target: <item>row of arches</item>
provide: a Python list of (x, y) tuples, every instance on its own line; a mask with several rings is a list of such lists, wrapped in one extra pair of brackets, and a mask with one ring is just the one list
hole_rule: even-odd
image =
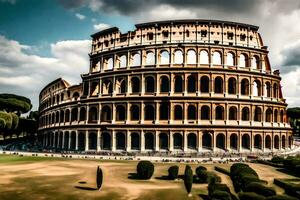
[[(185, 150), (183, 149), (197, 150), (199, 142), (195, 133), (188, 133), (186, 137), (186, 146), (185, 148), (184, 135), (181, 133), (176, 133), (172, 134), (161, 132), (156, 139), (154, 132), (147, 132), (142, 135), (138, 132), (131, 132), (128, 139), (126, 136), (126, 132), (115, 132), (115, 140), (114, 142), (110, 132), (105, 132), (101, 133), (100, 144), (97, 140), (97, 132), (89, 132), (87, 138), (84, 132), (78, 132), (78, 139), (75, 131), (70, 132), (66, 131), (67, 132), (58, 132), (55, 134), (51, 132), (44, 135), (44, 146), (54, 147), (59, 149), (72, 150), (78, 150), (82, 151), (87, 150), (98, 150), (97, 146), (100, 145), (100, 150), (127, 150), (130, 144), (130, 150), (155, 150), (157, 146), (161, 150)], [(273, 138), (269, 135), (263, 136), (260, 134), (254, 134), (252, 140), (249, 134), (244, 134), (239, 137), (236, 133), (232, 133), (229, 138), (229, 143), (226, 142), (226, 135), (223, 133), (218, 133), (214, 139), (213, 133), (203, 133), (201, 140), (202, 144), (201, 145), (203, 149), (213, 149), (214, 147), (221, 150), (225, 150), (229, 149), (236, 150), (240, 149), (251, 150), (252, 148), (261, 150), (266, 149), (283, 149), (290, 148), (292, 144), (292, 139), (290, 135), (286, 138), (285, 134), (281, 136), (277, 135), (273, 136)], [(142, 143), (141, 137), (144, 137)], [(144, 148), (141, 148), (142, 144)]]
[(129, 109), (127, 108), (128, 104), (119, 104), (115, 105), (115, 110), (114, 114), (112, 104), (103, 104), (100, 113), (97, 106), (91, 106), (87, 112), (86, 107), (81, 107), (79, 108), (75, 107), (71, 109), (62, 110), (54, 112), (51, 114), (41, 117), (41, 122), (43, 126), (57, 123), (74, 122), (83, 121), (96, 122), (99, 120), (105, 122), (110, 122), (114, 119), (116, 121), (123, 121), (127, 120), (132, 121), (138, 121), (143, 120), (147, 121), (164, 120), (199, 120), (197, 119), (206, 120), (230, 120), (255, 121), (259, 122), (264, 121), (266, 122), (285, 123), (285, 112), (283, 109), (271, 108), (272, 107), (266, 108), (264, 112), (260, 106), (255, 106), (252, 108), (245, 106), (241, 108), (235, 105), (227, 106), (227, 111), (223, 105), (216, 105), (212, 108), (207, 105), (200, 105), (193, 103), (183, 105), (178, 103), (171, 106), (169, 102), (163, 102), (159, 104), (150, 103), (140, 104), (131, 104)]
[(105, 70), (111, 70), (115, 68), (125, 68), (128, 66), (154, 65), (159, 64), (157, 65), (179, 64), (184, 64), (184, 63), (192, 65), (197, 63), (205, 65), (209, 64), (216, 65), (238, 66), (242, 68), (262, 69), (265, 65), (264, 66), (263, 59), (258, 55), (249, 55), (248, 53), (240, 52), (237, 54), (233, 51), (229, 51), (223, 56), (222, 50), (213, 50), (212, 52), (202, 49), (197, 53), (195, 49), (188, 49), (185, 51), (181, 49), (175, 49), (170, 53), (170, 49), (163, 49), (158, 51), (157, 56), (155, 52), (150, 50), (146, 50), (144, 57), (142, 57), (140, 52), (134, 52), (129, 55), (129, 60), (127, 54), (122, 54), (115, 56), (107, 56), (102, 60), (95, 60), (92, 64), (92, 72), (96, 72), (101, 70), (102, 67)]
[[(102, 85), (102, 94), (104, 95), (111, 94), (115, 91), (116, 94), (123, 94), (127, 93), (138, 94), (142, 92), (142, 89), (146, 93), (154, 93), (159, 91), (161, 93), (184, 93), (182, 92), (190, 93), (194, 93), (198, 92), (205, 93), (213, 92), (217, 94), (222, 94), (227, 92), (229, 94), (236, 94), (247, 95), (271, 97), (278, 98), (279, 96), (279, 87), (278, 83), (272, 83), (268, 81), (264, 82), (264, 84), (258, 79), (254, 80), (250, 85), (249, 79), (245, 78), (238, 82), (236, 78), (232, 77), (225, 82), (223, 76), (217, 76), (210, 80), (209, 76), (203, 75), (198, 82), (198, 74), (192, 74), (185, 78), (182, 74), (174, 75), (173, 82), (171, 82), (169, 75), (164, 75), (160, 76), (158, 84), (155, 76), (148, 75), (143, 79), (139, 76), (134, 76), (130, 78), (130, 82), (127, 84), (127, 78), (123, 77), (116, 78), (115, 84), (112, 79), (104, 79)], [(96, 85), (91, 84), (91, 89), (90, 94), (92, 97), (94, 93), (96, 96), (100, 92), (98, 86), (98, 82), (95, 81)], [(144, 88), (142, 88), (142, 80), (144, 84)], [(156, 85), (159, 84), (159, 87)], [(170, 86), (173, 85), (173, 88)], [(96, 89), (98, 92), (95, 92)]]

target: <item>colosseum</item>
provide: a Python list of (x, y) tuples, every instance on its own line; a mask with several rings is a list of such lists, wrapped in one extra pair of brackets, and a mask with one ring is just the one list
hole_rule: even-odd
[(286, 114), (287, 105), (281, 90), (281, 78), (278, 70), (272, 71), (268, 57), (268, 48), (264, 44), (256, 26), (240, 23), (212, 20), (174, 20), (136, 24), (135, 30), (123, 33), (115, 27), (92, 34), (92, 48), (90, 54), (90, 68), (88, 73), (81, 75), (82, 83), (78, 85), (71, 85), (60, 77), (44, 87), (39, 96), (40, 106), (39, 138), (45, 148), (78, 152), (118, 152), (147, 153), (151, 152), (184, 154), (210, 152), (275, 152), (291, 149), (293, 145), (292, 132)]

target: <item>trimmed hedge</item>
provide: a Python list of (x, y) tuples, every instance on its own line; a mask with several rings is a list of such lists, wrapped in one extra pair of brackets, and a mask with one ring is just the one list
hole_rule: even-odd
[(96, 179), (97, 189), (100, 190), (103, 182), (103, 174), (102, 170), (98, 165), (96, 175)]
[(226, 192), (230, 194), (230, 190), (226, 184), (214, 183), (216, 184), (209, 184), (208, 187), (208, 192), (209, 196), (215, 191), (222, 191)]
[(215, 170), (222, 173), (227, 175), (230, 176), (230, 171), (226, 169), (216, 166), (215, 165)]
[(232, 200), (231, 195), (230, 193), (223, 191), (217, 190), (213, 192), (210, 197), (211, 199), (212, 200)]
[(265, 197), (261, 195), (259, 195), (253, 192), (240, 192), (238, 195), (240, 200), (265, 200)]
[(140, 161), (137, 166), (137, 174), (140, 179), (150, 179), (152, 176), (154, 172), (154, 165), (149, 161)]
[[(278, 179), (274, 179), (274, 184), (277, 185), (285, 190), (285, 193), (291, 196), (294, 196), (300, 199), (300, 184), (297, 184), (291, 183), (286, 180)], [(289, 179), (292, 180), (299, 180), (297, 179)]]
[(208, 183), (212, 182), (212, 181), (216, 183), (220, 183), (221, 182), (221, 178), (219, 176), (212, 172), (207, 171), (206, 167), (200, 166), (196, 168), (196, 174), (198, 178), (198, 182), (201, 183)]
[(247, 185), (243, 190), (245, 192), (254, 192), (260, 195), (262, 195), (266, 197), (268, 197), (276, 195), (276, 193), (274, 189), (263, 185), (260, 183), (256, 182), (252, 182), (248, 184)]
[(266, 200), (299, 200), (297, 198), (285, 195), (277, 195), (275, 196), (267, 197)]
[(168, 176), (170, 180), (175, 180), (178, 176), (179, 167), (175, 165), (176, 166), (171, 166), (168, 170)]
[(193, 181), (193, 172), (190, 166), (188, 164), (185, 169), (184, 179), (184, 183), (187, 193), (190, 195), (192, 187)]
[(274, 156), (271, 160), (272, 163), (281, 164), (282, 164), (285, 159), (283, 157), (279, 156)]

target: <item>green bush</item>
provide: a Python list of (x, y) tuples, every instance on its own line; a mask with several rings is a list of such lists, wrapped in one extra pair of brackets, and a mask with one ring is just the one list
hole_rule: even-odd
[(221, 183), (221, 177), (216, 174), (213, 172), (207, 172), (207, 178), (206, 182), (210, 184)]
[(102, 170), (98, 165), (96, 175), (96, 179), (97, 189), (100, 190), (103, 182), (103, 174)]
[(193, 181), (193, 172), (190, 166), (188, 164), (185, 169), (184, 179), (184, 183), (187, 193), (190, 195), (192, 187)]
[(283, 163), (285, 159), (283, 157), (279, 156), (274, 156), (271, 160), (271, 162), (278, 164)]
[(230, 171), (226, 169), (216, 166), (215, 165), (215, 170), (222, 173), (227, 175), (230, 176)]
[(200, 167), (197, 167), (196, 170), (196, 174), (200, 183), (207, 183), (208, 173), (206, 169), (206, 168), (203, 167), (203, 169), (200, 165)]
[(285, 195), (277, 195), (275, 196), (267, 197), (266, 200), (297, 200), (297, 198)]
[(173, 180), (177, 178), (178, 176), (179, 167), (177, 166), (171, 166), (168, 170), (168, 175), (169, 179)]
[(214, 191), (222, 191), (226, 192), (230, 194), (230, 190), (226, 184), (222, 184), (218, 183), (212, 184), (212, 183), (208, 185), (208, 193), (210, 197), (211, 195)]
[(261, 195), (259, 195), (253, 192), (242, 192), (238, 194), (240, 200), (265, 200), (265, 197)]
[(11, 114), (6, 112), (0, 111), (0, 118), (4, 120), (6, 125), (5, 128), (6, 129), (8, 130), (12, 128), (12, 121), (13, 119)]
[(19, 117), (14, 113), (10, 113), (12, 117), (12, 125), (11, 129), (17, 129), (19, 121)]
[(211, 199), (212, 200), (232, 200), (231, 195), (230, 193), (223, 191), (222, 191), (217, 190), (213, 192), (210, 197)]
[(248, 192), (254, 192), (258, 194), (262, 195), (266, 197), (272, 196), (276, 195), (276, 194), (275, 190), (271, 188), (256, 182), (251, 182), (253, 183), (249, 183), (243, 190), (243, 191)]
[(203, 171), (207, 171), (207, 168), (203, 166), (199, 166), (195, 169), (195, 173), (198, 175), (199, 172)]
[(152, 176), (154, 172), (154, 165), (149, 161), (140, 161), (137, 166), (137, 174), (140, 179), (150, 179)]

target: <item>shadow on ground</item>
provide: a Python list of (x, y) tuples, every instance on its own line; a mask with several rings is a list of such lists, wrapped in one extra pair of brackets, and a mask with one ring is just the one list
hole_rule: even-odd
[(91, 191), (97, 190), (97, 188), (95, 188), (84, 186), (76, 186), (74, 187), (78, 189)]

